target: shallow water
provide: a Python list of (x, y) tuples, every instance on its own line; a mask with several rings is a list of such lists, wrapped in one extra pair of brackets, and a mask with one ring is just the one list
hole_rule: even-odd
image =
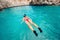
[[(60, 6), (22, 6), (20, 7), (9, 8), (2, 10), (4, 11), (0, 11), (0, 40), (59, 40), (60, 38)], [(37, 32), (38, 33), (38, 37), (37, 38), (34, 34), (28, 27), (25, 23), (24, 21), (21, 25), (22, 17), (23, 19), (23, 14), (27, 14), (27, 16), (29, 16), (33, 21), (35, 23), (38, 25), (39, 25), (39, 26), (43, 31), (41, 34), (38, 29), (33, 26), (33, 27)]]

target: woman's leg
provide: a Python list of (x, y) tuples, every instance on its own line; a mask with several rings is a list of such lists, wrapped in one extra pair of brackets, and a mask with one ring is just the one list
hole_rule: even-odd
[(30, 24), (31, 23), (27, 22), (26, 23), (31, 30), (34, 31), (34, 30)]
[(32, 23), (35, 27), (39, 29), (40, 32), (42, 32), (41, 28), (37, 27), (39, 26), (37, 25), (33, 22)]
[(31, 24), (33, 24), (37, 29), (38, 27), (38, 25), (33, 22), (30, 20), (29, 20)]
[(38, 35), (34, 29), (32, 27), (29, 22), (26, 22), (26, 23), (28, 26), (37, 37)]
[(35, 26), (35, 27), (39, 29), (40, 32), (42, 32), (41, 28), (38, 27), (38, 25), (31, 21), (29, 22)]

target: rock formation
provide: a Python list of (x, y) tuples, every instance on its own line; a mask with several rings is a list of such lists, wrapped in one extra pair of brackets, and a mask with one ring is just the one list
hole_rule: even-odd
[(44, 4), (53, 5), (60, 5), (60, 0), (0, 0), (0, 9), (10, 7), (16, 6), (27, 5), (40, 5)]
[(60, 5), (60, 0), (32, 0), (30, 4), (40, 4), (38, 5), (45, 4), (52, 5), (52, 4), (56, 5)]
[(14, 6), (26, 5), (30, 5), (29, 4), (31, 0), (0, 0), (0, 9), (3, 8)]

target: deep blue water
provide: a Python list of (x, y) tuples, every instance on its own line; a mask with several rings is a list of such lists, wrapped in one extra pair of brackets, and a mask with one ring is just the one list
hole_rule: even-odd
[[(19, 7), (9, 8), (2, 10), (4, 11), (0, 11), (0, 40), (60, 40), (60, 6), (23, 6)], [(29, 16), (33, 21), (35, 23), (38, 25), (39, 25), (39, 26), (43, 31), (41, 34), (38, 29), (33, 26), (33, 28), (37, 31), (38, 35), (38, 36), (37, 38), (34, 34), (28, 27), (25, 23), (24, 21), (21, 25), (22, 17), (23, 19), (23, 14), (27, 14), (27, 16)]]

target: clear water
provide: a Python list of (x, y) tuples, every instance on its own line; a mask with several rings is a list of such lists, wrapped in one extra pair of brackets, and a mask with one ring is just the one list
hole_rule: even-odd
[[(0, 40), (60, 40), (60, 6), (20, 6), (22, 7), (17, 7), (4, 9), (4, 10), (0, 12)], [(41, 34), (38, 29), (33, 26), (33, 27), (37, 32), (38, 33), (38, 37), (36, 37), (32, 31), (31, 31), (25, 23), (24, 21), (21, 25), (21, 23), (23, 16), (24, 13), (28, 15), (26, 16), (29, 16), (33, 21), (34, 22), (38, 25), (39, 25), (39, 26), (43, 31)]]

